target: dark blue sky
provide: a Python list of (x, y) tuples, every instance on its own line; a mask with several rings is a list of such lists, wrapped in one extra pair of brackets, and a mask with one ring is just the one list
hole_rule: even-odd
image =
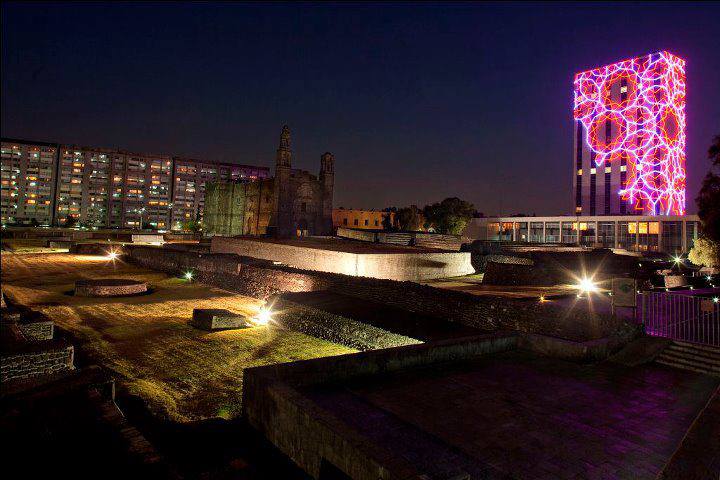
[(487, 214), (524, 212), (542, 214), (568, 213), (571, 206), (572, 134), (572, 77), (574, 72), (663, 49), (687, 59), (688, 91), (688, 208), (694, 212), (694, 198), (707, 168), (706, 151), (713, 135), (720, 133), (720, 3), (637, 4), (408, 4), (266, 4), (4, 4), (2, 10), (2, 136), (122, 148), (272, 166), (281, 126), (289, 123), (293, 134), (294, 166), (317, 171), (321, 153), (331, 150), (336, 156), (336, 206), (361, 208), (428, 203), (451, 195), (466, 198)]

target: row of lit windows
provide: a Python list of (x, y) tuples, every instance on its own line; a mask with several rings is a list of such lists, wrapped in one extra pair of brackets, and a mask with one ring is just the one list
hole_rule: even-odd
[[(611, 167), (607, 165), (604, 169), (604, 173), (611, 173)], [(597, 169), (594, 167), (590, 169), (590, 173), (591, 175), (595, 175), (597, 173)], [(625, 172), (627, 171), (627, 167), (625, 165), (621, 165), (620, 168), (620, 172)], [(583, 175), (583, 169), (581, 168), (577, 170), (577, 175)]]

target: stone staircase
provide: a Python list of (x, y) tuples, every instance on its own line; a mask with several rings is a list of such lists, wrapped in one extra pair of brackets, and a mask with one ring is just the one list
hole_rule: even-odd
[(378, 234), (378, 239), (380, 243), (394, 244), (396, 245), (409, 246), (412, 242), (413, 236), (411, 233), (403, 232), (382, 232)]
[(720, 377), (720, 348), (709, 346), (696, 344), (675, 340), (656, 357), (655, 362), (665, 365), (715, 376)]

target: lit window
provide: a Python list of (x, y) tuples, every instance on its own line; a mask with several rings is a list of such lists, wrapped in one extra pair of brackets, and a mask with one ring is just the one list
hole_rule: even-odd
[(582, 175), (582, 169), (578, 169), (577, 171), (577, 175)]
[(597, 174), (596, 173), (596, 168), (591, 168), (591, 172), (590, 170), (591, 175)]
[(621, 86), (620, 89), (620, 93), (627, 93), (628, 89), (627, 86)]
[(605, 173), (611, 173), (611, 167), (607, 166), (609, 167), (605, 167)]
[(620, 171), (622, 172), (626, 172), (627, 168), (625, 165), (621, 165), (620, 167)]

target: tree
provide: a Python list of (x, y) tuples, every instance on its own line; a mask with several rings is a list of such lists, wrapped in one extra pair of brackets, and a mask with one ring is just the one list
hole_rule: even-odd
[(187, 231), (194, 233), (198, 233), (202, 228), (201, 222), (200, 222), (196, 220), (189, 220), (182, 222), (182, 230)]
[(455, 197), (444, 199), (442, 202), (429, 205), (424, 208), (424, 213), (426, 220), (426, 226), (434, 226), (436, 232), (440, 233), (458, 235), (462, 233), (468, 222), (472, 217), (475, 210), (472, 204)]
[(389, 209), (387, 209), (383, 214), (382, 220), (382, 224), (383, 230), (387, 231), (391, 231), (394, 230), (393, 218), (394, 212)]
[(420, 230), (422, 221), (421, 214), (417, 206), (413, 205), (412, 206), (398, 209), (395, 215), (395, 222), (400, 231), (416, 231)]
[(705, 177), (699, 194), (696, 198), (696, 202), (698, 207), (698, 213), (703, 225), (703, 236), (717, 243), (720, 243), (720, 176), (714, 172), (715, 167), (720, 167), (720, 135), (717, 135), (714, 140), (708, 151), (708, 157), (711, 161), (711, 168)]
[(68, 215), (65, 219), (64, 225), (63, 226), (67, 228), (71, 228), (75, 226), (78, 222), (76, 217)]
[(702, 237), (695, 240), (694, 244), (688, 254), (688, 258), (693, 264), (711, 267), (716, 267), (720, 266), (720, 243), (714, 241), (706, 237)]

